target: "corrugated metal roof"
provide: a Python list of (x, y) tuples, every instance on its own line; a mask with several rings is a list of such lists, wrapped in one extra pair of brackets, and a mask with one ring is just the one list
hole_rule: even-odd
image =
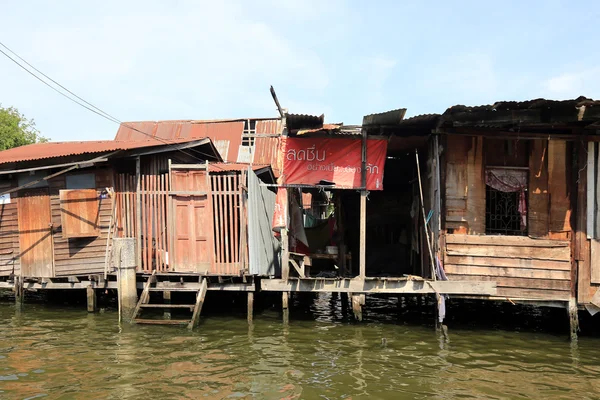
[(242, 140), (241, 136), (244, 129), (244, 120), (210, 121), (180, 120), (174, 121), (150, 121), (128, 122), (121, 124), (115, 138), (117, 140), (127, 140), (131, 141), (146, 140), (148, 136), (157, 137), (164, 139), (180, 139), (209, 138), (216, 144), (223, 159), (229, 161), (237, 161), (239, 147)]
[(513, 101), (501, 101), (490, 105), (472, 106), (457, 105), (447, 109), (442, 116), (442, 126), (467, 127), (510, 128), (520, 126), (571, 124), (585, 125), (600, 120), (600, 101), (591, 99), (582, 96), (576, 99), (556, 101), (558, 100), (537, 99), (519, 102)]
[(309, 129), (322, 127), (324, 122), (324, 114), (318, 116), (302, 114), (286, 114), (286, 126), (289, 132), (301, 129)]
[(396, 125), (402, 121), (406, 113), (406, 108), (401, 108), (380, 113), (367, 115), (363, 117), (363, 126), (378, 125)]
[(32, 144), (11, 149), (0, 152), (0, 164), (37, 160), (87, 154), (95, 154), (112, 152), (120, 150), (131, 150), (148, 147), (197, 142), (200, 144), (206, 138), (197, 138), (193, 139), (182, 139), (163, 141), (152, 139), (148, 139), (141, 141), (131, 141), (115, 140), (93, 141), (53, 142)]

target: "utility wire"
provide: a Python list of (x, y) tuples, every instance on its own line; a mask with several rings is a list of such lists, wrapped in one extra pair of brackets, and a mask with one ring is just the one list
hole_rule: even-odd
[[(76, 98), (71, 97), (50, 84), (13, 58), (3, 50), (0, 48), (0, 53), (1, 53), (25, 71), (44, 84), (61, 95), (82, 107), (112, 122), (124, 126), (169, 146), (174, 146), (174, 144), (169, 142), (166, 140), (152, 135), (142, 131), (128, 124), (121, 121), (117, 118), (88, 102), (65, 87), (36, 68), (16, 53), (1, 42), (0, 45), (7, 50), (24, 63), (37, 72)], [(175, 148), (175, 150), (179, 151), (188, 156), (201, 161), (205, 161), (183, 150), (184, 149)], [(204, 156), (213, 157), (213, 155), (189, 148), (189, 150)], [(223, 170), (223, 168), (213, 165), (213, 166)], [(75, 99), (81, 100), (81, 102)]]

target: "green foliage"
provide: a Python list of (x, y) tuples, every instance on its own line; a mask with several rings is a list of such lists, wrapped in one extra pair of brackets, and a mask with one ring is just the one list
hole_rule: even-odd
[(14, 107), (4, 108), (0, 106), (0, 151), (29, 144), (48, 141), (48, 139), (40, 135), (39, 131), (35, 127), (34, 121), (26, 118)]

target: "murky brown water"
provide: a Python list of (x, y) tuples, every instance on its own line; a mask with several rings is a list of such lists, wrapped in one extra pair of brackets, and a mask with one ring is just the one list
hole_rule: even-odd
[(19, 312), (11, 302), (0, 302), (0, 399), (48, 398), (55, 399), (164, 399), (168, 398), (211, 399), (247, 398), (268, 399), (296, 398), (315, 399), (485, 399), (490, 398), (561, 399), (592, 399), (600, 397), (600, 338), (581, 337), (577, 345), (571, 345), (564, 334), (544, 334), (537, 331), (451, 328), (447, 340), (427, 324), (402, 322), (404, 315), (388, 304), (391, 300), (369, 300), (370, 310), (364, 323), (352, 323), (350, 317), (342, 315), (341, 307), (327, 295), (322, 295), (302, 308), (293, 309), (290, 325), (284, 327), (276, 310), (263, 311), (250, 326), (238, 311), (232, 315), (209, 313), (195, 332), (173, 327), (118, 325), (116, 311), (88, 315), (83, 307), (27, 304)]

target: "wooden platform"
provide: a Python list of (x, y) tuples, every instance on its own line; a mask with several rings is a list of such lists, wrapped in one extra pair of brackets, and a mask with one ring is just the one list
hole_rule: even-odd
[(473, 281), (462, 282), (458, 281), (432, 281), (420, 279), (402, 278), (368, 278), (290, 278), (286, 281), (282, 279), (266, 279), (261, 281), (260, 285), (261, 291), (298, 292), (336, 292), (359, 293), (420, 294), (442, 294), (492, 296), (496, 295), (496, 282), (484, 281), (479, 282)]

